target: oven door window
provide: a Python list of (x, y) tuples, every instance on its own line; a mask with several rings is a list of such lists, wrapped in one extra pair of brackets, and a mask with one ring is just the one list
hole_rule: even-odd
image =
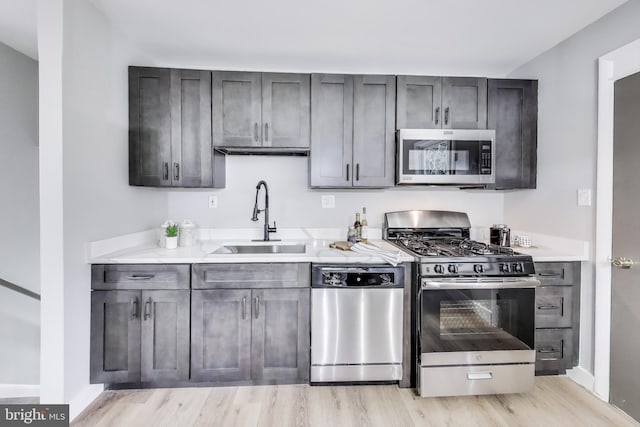
[(528, 350), (534, 348), (535, 289), (437, 290), (422, 291), (420, 320), (421, 326), (420, 337), (422, 353), (433, 352), (442, 352), (508, 350)]
[(480, 166), (482, 157), (481, 148), (490, 143), (483, 144), (479, 141), (439, 140), (403, 140), (403, 174), (410, 175), (477, 175), (485, 173)]

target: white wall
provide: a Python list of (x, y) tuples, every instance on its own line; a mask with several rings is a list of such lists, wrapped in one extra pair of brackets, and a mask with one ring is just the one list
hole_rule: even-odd
[[(455, 210), (468, 212), (473, 226), (488, 226), (502, 221), (503, 194), (492, 191), (463, 191), (456, 189), (440, 189), (429, 187), (410, 187), (370, 190), (317, 190), (308, 188), (308, 157), (247, 156), (227, 156), (226, 189), (190, 191), (188, 190), (169, 192), (169, 218), (175, 221), (189, 219), (202, 227), (235, 228), (260, 228), (263, 223), (262, 214), (258, 223), (250, 221), (255, 197), (256, 183), (263, 178), (269, 186), (270, 206), (270, 221), (276, 220), (278, 228), (307, 227), (344, 227), (346, 239), (347, 226), (353, 223), (356, 211), (360, 211), (366, 206), (369, 226), (378, 228), (382, 226), (383, 212), (410, 209), (432, 209)], [(321, 195), (335, 195), (336, 209), (321, 209)], [(214, 209), (208, 208), (208, 195), (217, 195), (218, 207)], [(258, 204), (263, 207), (263, 190)]]
[[(577, 207), (577, 188), (589, 188), (594, 190), (593, 198), (595, 203), (597, 122), (597, 61), (598, 57), (640, 37), (640, 0), (631, 0), (560, 44), (512, 72), (509, 77), (535, 78), (539, 80), (538, 163), (538, 181), (537, 190), (507, 193), (505, 197), (505, 221), (517, 228), (595, 242), (595, 207)], [(581, 296), (581, 332), (580, 365), (589, 372), (593, 372), (594, 289), (593, 263), (584, 263)]]
[[(38, 173), (38, 63), (0, 42), (0, 126), (0, 148), (2, 152), (2, 179), (0, 183), (0, 223), (4, 224), (0, 242), (0, 277), (35, 292), (40, 290), (39, 269), (39, 196)], [(37, 301), (4, 288), (0, 288), (0, 376), (0, 384), (39, 384), (40, 324), (40, 307)]]
[[(43, 303), (42, 334), (52, 339), (43, 338), (42, 359), (42, 401), (49, 403), (73, 403), (89, 386), (90, 269), (86, 261), (86, 242), (147, 229), (160, 222), (167, 214), (167, 196), (165, 192), (128, 186), (128, 133), (127, 66), (142, 57), (113, 31), (108, 21), (88, 2), (82, 0), (42, 1), (39, 5), (39, 32), (44, 31), (39, 46), (52, 51), (40, 50), (41, 95), (46, 97), (47, 109), (42, 112), (55, 118), (40, 123), (55, 131), (57, 124), (62, 128), (62, 139), (48, 135), (41, 141), (53, 151), (61, 150), (61, 156), (41, 157), (41, 171), (48, 168), (62, 173), (62, 180), (53, 182), (47, 194), (62, 194), (62, 216), (57, 215), (60, 208), (50, 200), (43, 204), (42, 216), (46, 216), (50, 207), (55, 218), (47, 224), (62, 231), (62, 259), (54, 252), (42, 253), (43, 264), (57, 275), (62, 271), (62, 300), (44, 290), (50, 283), (43, 279)], [(46, 40), (48, 27), (53, 37), (57, 30), (63, 29), (62, 52)], [(61, 54), (62, 73), (57, 81), (50, 78), (49, 71), (55, 73)], [(61, 116), (55, 114), (57, 105), (62, 107)], [(56, 289), (60, 286), (57, 279), (50, 284)], [(55, 90), (60, 85), (61, 93)]]

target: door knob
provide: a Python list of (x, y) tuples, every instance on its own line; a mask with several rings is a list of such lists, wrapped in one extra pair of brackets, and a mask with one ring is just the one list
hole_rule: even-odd
[(634, 265), (634, 261), (632, 259), (625, 257), (619, 257), (611, 260), (611, 264), (616, 267), (624, 269), (630, 269)]

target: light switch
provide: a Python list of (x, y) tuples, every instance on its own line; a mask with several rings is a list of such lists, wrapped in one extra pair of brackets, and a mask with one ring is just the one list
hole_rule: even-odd
[(592, 202), (591, 189), (578, 189), (577, 192), (577, 202), (578, 206), (591, 206)]
[(209, 195), (208, 202), (208, 207), (211, 208), (217, 208), (217, 196), (215, 195)]
[(321, 202), (322, 208), (326, 209), (329, 208), (335, 208), (335, 196), (333, 195), (322, 195), (321, 198)]

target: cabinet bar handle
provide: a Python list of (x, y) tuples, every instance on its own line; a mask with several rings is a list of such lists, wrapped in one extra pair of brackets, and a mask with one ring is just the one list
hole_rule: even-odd
[(151, 318), (151, 305), (152, 301), (150, 297), (149, 297), (147, 301), (145, 303), (144, 316), (144, 320)]
[(556, 353), (559, 351), (552, 348), (550, 349), (539, 349), (538, 352), (539, 353), (545, 354)]
[(127, 276), (127, 279), (130, 280), (149, 280), (154, 278), (156, 276), (153, 274), (134, 274)]
[(169, 166), (168, 162), (164, 162), (163, 165), (163, 180), (168, 180), (169, 178)]
[(256, 142), (259, 141), (258, 128), (258, 124), (257, 121), (254, 125), (254, 139)]
[(242, 319), (245, 320), (246, 318), (246, 297), (243, 297), (242, 300), (242, 305), (243, 303), (242, 310)]
[(176, 181), (179, 180), (180, 173), (179, 170), (180, 167), (178, 162), (174, 163), (174, 178)]
[(538, 310), (552, 310), (559, 309), (560, 307), (556, 305), (540, 305), (536, 308), (538, 308)]
[(444, 111), (444, 124), (447, 125), (449, 121), (449, 107), (446, 107)]
[(268, 123), (265, 123), (265, 131), (264, 129), (265, 133), (265, 141), (268, 141), (269, 137), (267, 136), (269, 135), (268, 132), (269, 127)]
[(136, 296), (131, 302), (131, 318), (132, 320), (137, 318), (138, 316), (138, 300)]
[(560, 277), (563, 275), (560, 273), (538, 273), (538, 276), (543, 277)]
[(437, 107), (435, 110), (435, 124), (438, 125), (440, 120), (440, 107)]
[(346, 181), (349, 181), (350, 179), (350, 166), (347, 162), (346, 167)]
[(359, 181), (359, 177), (360, 167), (358, 162), (356, 165), (356, 181)]
[(257, 295), (255, 298), (254, 296), (255, 314), (255, 318), (258, 319), (259, 317), (259, 298)]

